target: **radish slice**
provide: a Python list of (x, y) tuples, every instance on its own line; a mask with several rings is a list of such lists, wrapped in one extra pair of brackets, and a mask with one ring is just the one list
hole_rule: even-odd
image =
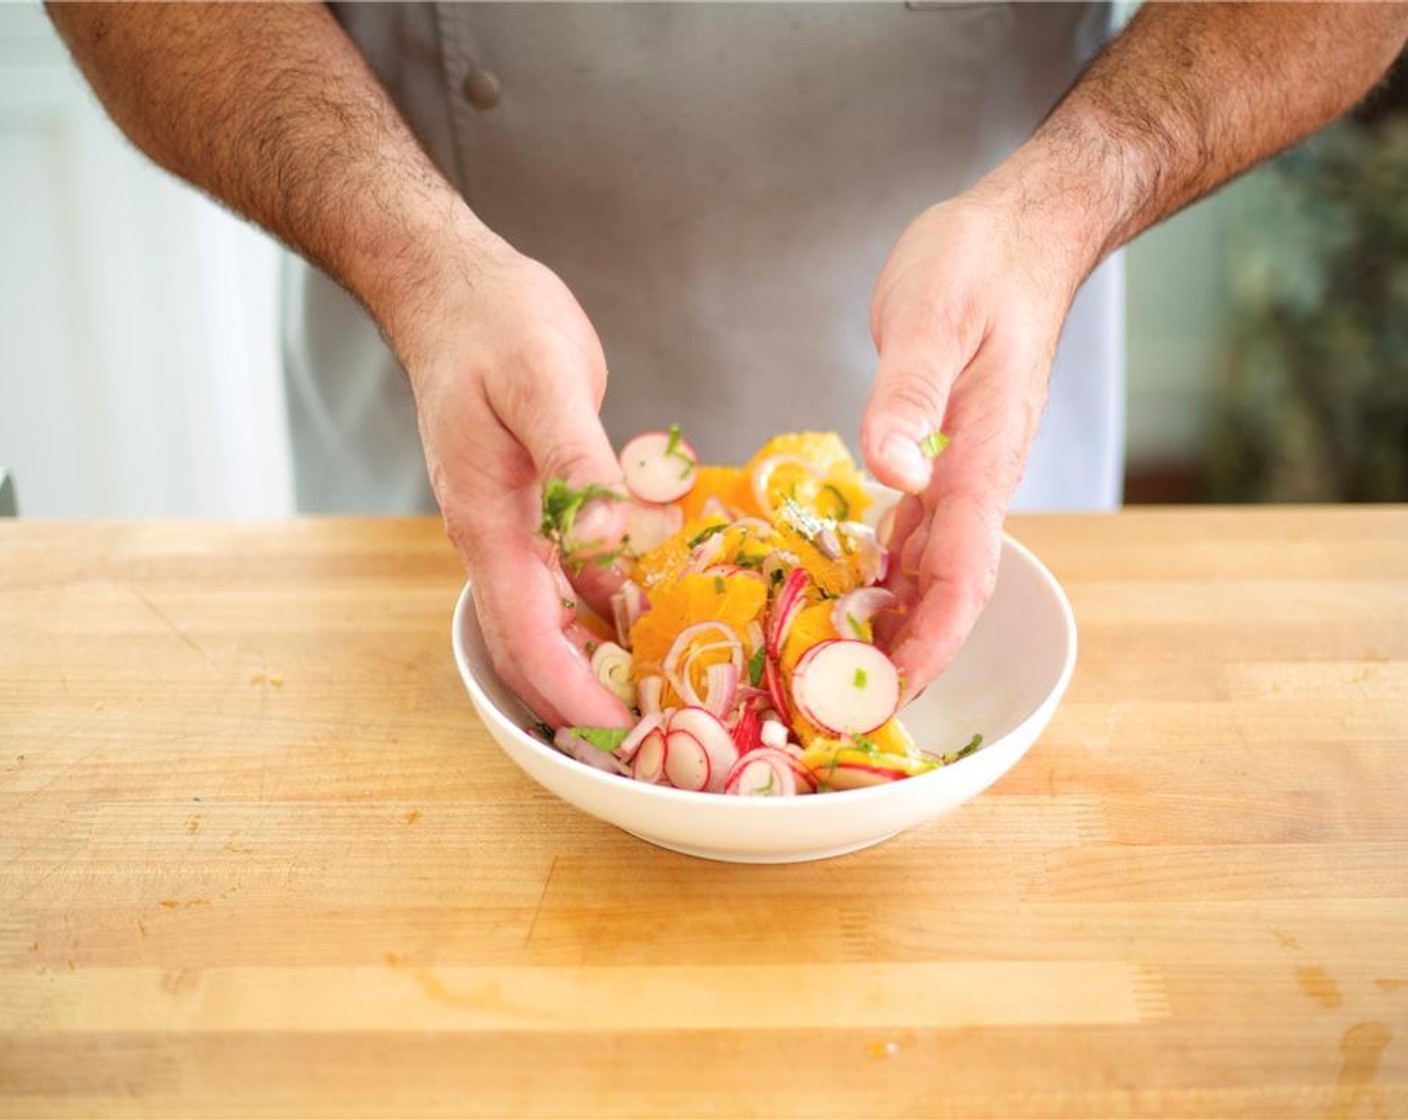
[(808, 462), (795, 456), (779, 455), (766, 458), (759, 462), (752, 472), (750, 479), (753, 496), (759, 507), (766, 514), (771, 514), (774, 510), (768, 490), (772, 474), (782, 465), (792, 465), (800, 467), (813, 476), (821, 477), (815, 468)]
[(684, 512), (678, 505), (641, 502), (631, 502), (627, 517), (627, 540), (632, 551), (639, 555), (654, 549), (684, 526)]
[(764, 663), (764, 679), (773, 707), (784, 723), (791, 723), (791, 707), (788, 701), (778, 665), (773, 658), (767, 657)]
[(698, 458), (693, 448), (679, 437), (678, 427), (668, 432), (658, 431), (643, 433), (630, 440), (621, 451), (620, 462), (626, 487), (633, 496), (644, 502), (659, 504), (673, 502), (692, 490), (698, 475)]
[(637, 780), (653, 784), (660, 784), (664, 776), (667, 751), (666, 736), (657, 725), (640, 743), (634, 754), (631, 765), (631, 776)]
[(804, 568), (796, 567), (790, 573), (780, 589), (769, 616), (770, 625), (767, 644), (768, 654), (776, 657), (780, 651), (792, 621), (805, 604), (802, 593), (807, 583), (808, 577)]
[[(671, 736), (678, 732), (687, 735), (700, 746), (708, 757), (709, 774), (706, 786), (713, 792), (722, 792), (727, 775), (741, 753), (734, 739), (717, 717), (703, 708), (687, 707), (675, 712), (670, 719), (668, 729)], [(673, 738), (669, 750), (674, 751)]]
[(809, 721), (834, 734), (855, 735), (871, 732), (888, 721), (898, 708), (900, 696), (899, 673), (889, 658), (872, 644), (853, 640), (831, 640), (816, 645), (805, 654), (794, 670), (792, 681), (793, 697), (802, 715)]
[(756, 749), (741, 757), (731, 770), (725, 784), (725, 792), (740, 796), (793, 796), (797, 794), (797, 771), (789, 757), (779, 751), (764, 747)]
[(659, 713), (652, 713), (644, 716), (616, 749), (614, 755), (623, 763), (630, 764), (644, 739), (662, 723), (663, 719)]
[(762, 724), (757, 714), (750, 708), (744, 707), (732, 732), (732, 738), (739, 756), (764, 745), (761, 735)]
[(899, 602), (894, 593), (886, 589), (873, 587), (863, 587), (847, 593), (836, 600), (831, 612), (831, 623), (838, 633), (846, 637), (868, 642), (872, 641), (871, 621), (874, 615), (882, 610), (898, 608)]
[(710, 783), (710, 758), (703, 745), (689, 732), (672, 728), (666, 738), (667, 746), (664, 763), (665, 774), (671, 785), (683, 790), (703, 791)]

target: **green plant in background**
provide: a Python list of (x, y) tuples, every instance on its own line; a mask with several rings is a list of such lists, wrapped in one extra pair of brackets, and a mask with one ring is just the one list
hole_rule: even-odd
[(1373, 119), (1346, 119), (1248, 177), (1228, 236), (1229, 332), (1228, 357), (1210, 443), (1208, 490), (1215, 501), (1364, 501), (1408, 499), (1408, 113), (1390, 112)]

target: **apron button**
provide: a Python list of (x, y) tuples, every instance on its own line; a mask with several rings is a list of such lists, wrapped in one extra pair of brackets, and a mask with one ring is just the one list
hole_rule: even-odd
[(499, 103), (502, 93), (502, 84), (498, 76), (490, 70), (475, 67), (469, 71), (463, 80), (462, 89), (465, 98), (475, 108), (486, 111), (492, 109)]

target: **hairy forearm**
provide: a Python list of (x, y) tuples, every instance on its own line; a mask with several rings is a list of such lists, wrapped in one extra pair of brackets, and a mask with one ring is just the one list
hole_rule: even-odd
[(444, 266), (436, 251), (454, 236), (488, 236), (421, 148), (359, 53), (322, 4), (53, 4), (50, 15), (105, 107), (133, 142), (158, 163), (255, 221), (340, 280), (394, 332), (397, 316), (429, 297)]
[(1022, 150), (983, 183), (981, 188), (1042, 215), (1077, 252), (1082, 274), (1136, 234), (1318, 128), (1362, 98), (1391, 65), (1408, 33), (1408, 4), (1211, 4), (1151, 3), (1142, 8), (1125, 32), (1093, 63)]

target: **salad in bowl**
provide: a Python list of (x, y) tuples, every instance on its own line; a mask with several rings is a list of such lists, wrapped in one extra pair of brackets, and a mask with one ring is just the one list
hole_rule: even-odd
[[(577, 762), (626, 780), (722, 796), (784, 798), (884, 785), (930, 773), (980, 749), (981, 734), (941, 746), (917, 743), (898, 714), (906, 695), (902, 675), (876, 641), (877, 628), (906, 609), (884, 585), (892, 559), (885, 545), (884, 508), (836, 433), (795, 432), (770, 439), (743, 467), (704, 465), (678, 426), (636, 436), (619, 453), (625, 492), (551, 482), (544, 489), (542, 533), (553, 542), (565, 567), (608, 564), (626, 577), (601, 615), (578, 600), (566, 600), (568, 630), (588, 656), (597, 679), (631, 710), (635, 723), (627, 729), (537, 726), (540, 737)], [(628, 503), (628, 534), (611, 548), (574, 537), (576, 512), (594, 498)], [(925, 452), (938, 455), (944, 442), (935, 436)]]

